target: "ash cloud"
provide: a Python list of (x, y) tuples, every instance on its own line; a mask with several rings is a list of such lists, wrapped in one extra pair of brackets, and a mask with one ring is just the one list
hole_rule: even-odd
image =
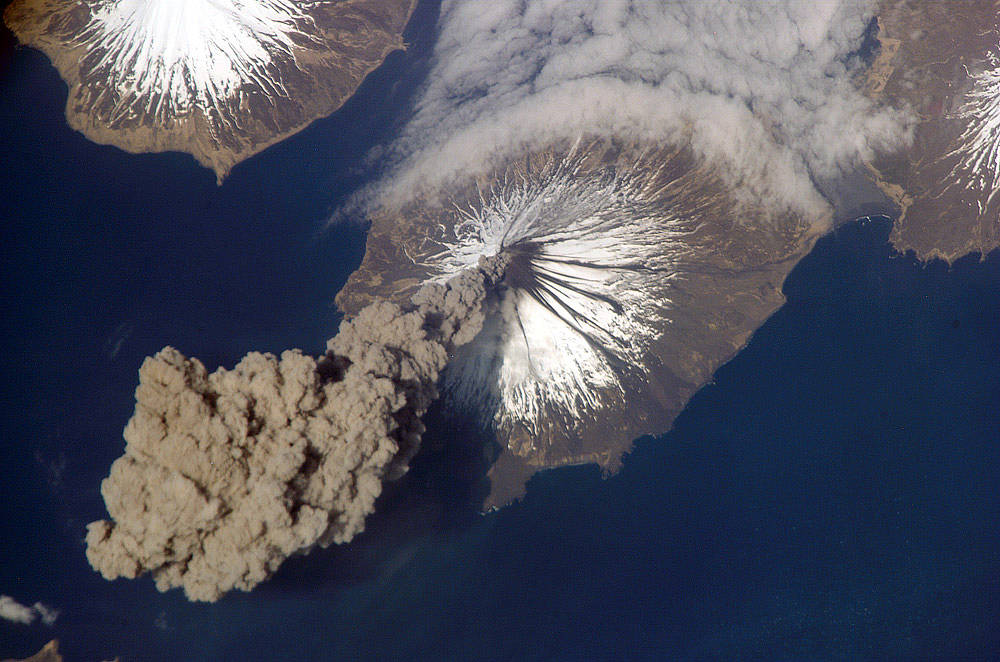
[(0, 619), (24, 625), (31, 625), (40, 620), (45, 625), (51, 627), (59, 617), (59, 611), (40, 602), (37, 602), (30, 606), (19, 603), (16, 599), (6, 595), (0, 595)]
[(452, 351), (471, 340), (481, 329), (488, 286), (500, 276), (500, 259), (461, 272), (446, 283), (430, 283), (420, 288), (407, 306), (377, 300), (343, 323), (337, 335), (328, 341), (328, 352), (317, 361), (294, 349), (277, 356), (251, 352), (232, 371), (221, 368), (210, 374), (200, 362), (168, 347), (142, 364), (134, 414), (125, 429), (126, 453), (114, 463), (101, 488), (111, 519), (90, 523), (87, 535), (87, 560), (107, 579), (151, 573), (160, 591), (181, 586), (190, 600), (213, 601), (232, 589), (249, 590), (272, 574), (289, 555), (350, 540), (361, 531), (385, 480), (401, 475), (418, 447), (423, 429), (419, 419), (437, 394), (435, 384)]
[[(867, 3), (853, 0), (806, 5), (793, 0), (759, 3), (683, 0), (669, 4), (604, 0), (452, 0), (444, 2), (432, 68), (408, 127), (387, 152), (391, 173), (366, 201), (390, 209), (491, 170), (525, 154), (586, 135), (644, 145), (685, 144), (727, 184), (733, 196), (820, 224), (829, 216), (829, 205), (813, 182), (837, 177), (877, 151), (898, 146), (908, 138), (906, 117), (875, 108), (853, 85), (856, 63), (849, 55), (859, 47), (872, 12)], [(361, 531), (385, 480), (403, 473), (424, 429), (418, 420), (436, 394), (435, 385), (453, 350), (473, 339), (483, 325), (486, 293), (501, 277), (504, 257), (464, 272), (447, 283), (422, 286), (408, 307), (377, 300), (344, 325), (318, 361), (293, 350), (278, 357), (252, 352), (233, 369), (209, 373), (201, 363), (167, 347), (142, 366), (135, 414), (125, 430), (126, 450), (101, 487), (111, 518), (88, 526), (88, 560), (108, 579), (151, 573), (161, 591), (181, 586), (190, 599), (212, 601), (232, 589), (249, 590), (272, 574), (288, 556), (350, 539)]]
[(781, 211), (792, 210), (814, 219), (828, 216), (830, 208), (814, 182), (834, 180), (878, 152), (899, 148), (911, 138), (908, 114), (875, 107), (851, 81), (860, 64), (855, 56), (874, 11), (873, 2), (854, 0), (752, 2), (689, 0), (659, 3), (618, 0), (497, 0), (486, 4), (469, 0), (450, 0), (443, 3), (432, 69), (407, 130), (388, 150), (392, 175), (368, 196), (367, 203), (394, 207), (424, 190), (447, 187), (450, 181), (469, 172), (483, 172), (534, 148), (582, 134), (654, 142), (688, 140), (699, 155), (721, 166), (733, 188)]

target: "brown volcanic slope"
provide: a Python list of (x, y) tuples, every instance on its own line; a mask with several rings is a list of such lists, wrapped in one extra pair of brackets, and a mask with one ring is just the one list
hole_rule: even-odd
[(985, 254), (1000, 245), (1000, 183), (997, 176), (997, 153), (1000, 137), (1000, 78), (989, 84), (989, 71), (1000, 74), (1000, 31), (998, 27), (999, 1), (959, 0), (948, 2), (885, 0), (879, 14), (881, 52), (869, 73), (868, 94), (896, 106), (910, 106), (918, 118), (913, 147), (878, 159), (873, 165), (878, 185), (900, 206), (901, 213), (894, 226), (890, 240), (901, 251), (914, 251), (921, 259), (940, 258), (950, 262), (970, 252)]
[(30, 657), (19, 660), (13, 658), (5, 659), (1, 662), (62, 662), (63, 658), (58, 651), (58, 640), (52, 640), (47, 644), (36, 654)]
[[(58, 640), (52, 640), (47, 644), (37, 653), (31, 657), (18, 660), (13, 658), (5, 659), (0, 662), (63, 662), (63, 658), (58, 649)], [(119, 662), (117, 658), (112, 662)]]
[[(58, 649), (58, 640), (52, 640), (47, 644), (37, 653), (28, 658), (19, 660), (12, 658), (3, 660), (2, 662), (62, 662), (63, 658)], [(117, 662), (117, 657), (114, 662)]]
[(45, 51), (69, 87), (66, 114), (68, 124), (95, 142), (113, 145), (132, 153), (180, 151), (192, 154), (199, 163), (215, 171), (220, 184), (233, 166), (338, 109), (390, 52), (404, 48), (402, 33), (417, 0), (320, 0), (306, 4), (287, 0), (177, 2), (173, 0), (123, 0), (13, 0), (4, 13), (4, 20), (22, 43)]
[[(755, 203), (739, 201), (711, 167), (696, 160), (688, 146), (623, 144), (598, 140), (572, 151), (564, 146), (533, 152), (499, 170), (468, 177), (464, 186), (427, 194), (400, 209), (384, 210), (374, 216), (364, 261), (338, 296), (337, 302), (349, 315), (377, 296), (402, 300), (427, 278), (441, 276), (443, 265), (462, 248), (462, 222), (504, 197), (504, 190), (519, 182), (559, 181), (559, 173), (571, 172), (573, 182), (627, 181), (639, 184), (622, 204), (569, 213), (567, 223), (534, 242), (545, 231), (527, 232), (527, 240), (511, 241), (503, 250), (514, 257), (499, 292), (498, 309), (478, 340), (458, 354), (445, 375), (446, 403), (456, 412), (475, 410), (503, 450), (489, 473), (492, 491), (485, 506), (499, 507), (522, 493), (525, 481), (538, 469), (593, 462), (612, 472), (637, 436), (665, 432), (690, 398), (722, 364), (743, 347), (755, 329), (783, 303), (782, 283), (795, 264), (810, 250), (826, 219), (803, 220), (789, 213), (775, 213)], [(591, 318), (614, 317), (606, 326), (624, 329), (589, 356), (573, 344), (574, 328), (587, 326), (560, 305)], [(556, 358), (545, 376), (520, 376), (527, 384), (514, 386), (519, 338), (528, 346), (554, 347)], [(561, 210), (544, 208), (565, 182), (537, 193), (541, 219), (558, 216)], [(644, 220), (635, 228), (614, 229), (619, 207)], [(609, 245), (587, 244), (592, 254), (575, 254), (576, 246), (606, 232)], [(558, 364), (581, 364), (582, 381), (570, 382)], [(534, 288), (562, 315), (547, 315), (544, 305), (530, 306)], [(462, 398), (464, 380), (480, 381), (480, 398)], [(608, 215), (599, 225), (572, 226), (574, 217)], [(519, 322), (510, 322), (511, 302), (521, 302)], [(548, 260), (518, 262), (539, 252), (553, 256)], [(612, 384), (598, 378), (604, 368), (615, 377)], [(673, 229), (663, 241), (655, 234), (665, 226)], [(531, 205), (506, 210), (513, 217)], [(600, 330), (590, 340), (602, 345)], [(492, 384), (505, 384), (497, 395)]]

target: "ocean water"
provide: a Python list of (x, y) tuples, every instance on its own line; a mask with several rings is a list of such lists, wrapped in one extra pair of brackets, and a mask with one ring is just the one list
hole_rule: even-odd
[(90, 569), (84, 556), (84, 525), (105, 515), (98, 484), (122, 449), (121, 430), (132, 410), (136, 373), (142, 358), (169, 343), (213, 366), (231, 365), (247, 351), (299, 347), (318, 353), (339, 322), (332, 298), (363, 256), (362, 227), (322, 228), (331, 210), (365, 180), (362, 155), (404, 120), (403, 108), (424, 68), (435, 11), (425, 5), (408, 37), (410, 51), (392, 56), (341, 112), (238, 167), (223, 187), (183, 154), (133, 156), (91, 143), (66, 128), (62, 113), (66, 90), (42, 54), (4, 44), (0, 52), (0, 285), (3, 297), (0, 402), (0, 591), (29, 604), (38, 600), (62, 610), (54, 627), (0, 624), (0, 657), (28, 655), (56, 636), (69, 662), (105, 659), (168, 661), (323, 659), (613, 660), (712, 659), (995, 659), (1000, 653), (1000, 255), (924, 265), (889, 249), (887, 219), (852, 222), (820, 242), (784, 285), (789, 301), (691, 402), (669, 434), (640, 440), (617, 475), (604, 479), (593, 466), (562, 469), (535, 476), (523, 501), (485, 517), (475, 508), (483, 490), (484, 449), (461, 424), (433, 410), (424, 449), (406, 478), (388, 489), (365, 533), (351, 544), (290, 560), (268, 584), (210, 605), (188, 603), (179, 593), (157, 594), (150, 580), (106, 582)]

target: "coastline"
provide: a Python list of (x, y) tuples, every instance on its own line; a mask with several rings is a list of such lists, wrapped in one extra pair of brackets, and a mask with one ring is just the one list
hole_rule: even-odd
[[(63, 33), (52, 34), (57, 29), (69, 33), (74, 29), (51, 18), (33, 14), (40, 0), (15, 0), (3, 10), (4, 23), (23, 46), (39, 50), (47, 56), (68, 88), (64, 114), (68, 125), (96, 144), (114, 146), (128, 153), (138, 154), (174, 151), (188, 153), (201, 165), (214, 171), (218, 186), (222, 184), (235, 165), (304, 130), (315, 122), (336, 112), (350, 99), (368, 76), (382, 65), (391, 53), (406, 49), (403, 34), (416, 8), (417, 0), (407, 0), (398, 19), (390, 17), (384, 30), (368, 30), (363, 34), (365, 55), (345, 55), (361, 48), (343, 44), (344, 53), (315, 54), (303, 49), (293, 53), (294, 64), (312, 83), (304, 86), (308, 93), (292, 99), (277, 99), (272, 108), (261, 106), (259, 117), (252, 113), (242, 118), (244, 102), (228, 98), (217, 100), (218, 108), (232, 108), (233, 123), (217, 117), (211, 122), (203, 109), (197, 105), (183, 115), (174, 115), (164, 126), (155, 118), (138, 117), (127, 120), (110, 122), (105, 111), (95, 106), (104, 93), (96, 94), (102, 82), (82, 79), (80, 64), (89, 53), (85, 45), (69, 46)], [(320, 28), (321, 34), (338, 35), (347, 33), (334, 20)], [(226, 135), (212, 122), (223, 121)], [(82, 16), (71, 16), (69, 23), (82, 20)]]

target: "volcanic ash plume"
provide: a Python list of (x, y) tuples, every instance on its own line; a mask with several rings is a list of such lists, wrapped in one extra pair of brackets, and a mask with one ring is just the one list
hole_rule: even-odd
[(319, 361), (294, 350), (276, 356), (251, 352), (233, 369), (208, 373), (202, 364), (168, 347), (142, 364), (135, 413), (125, 429), (126, 453), (114, 463), (101, 489), (111, 518), (88, 525), (87, 558), (108, 580), (151, 572), (160, 591), (182, 586), (191, 600), (214, 601), (231, 589), (249, 590), (272, 574), (289, 555), (347, 541), (360, 532), (385, 479), (401, 476), (418, 447), (423, 428), (419, 419), (437, 394), (435, 384), (452, 351), (471, 340), (481, 329), (487, 292), (503, 270), (501, 257), (468, 268), (444, 283), (429, 283), (419, 289), (405, 306), (378, 300), (344, 322)]

